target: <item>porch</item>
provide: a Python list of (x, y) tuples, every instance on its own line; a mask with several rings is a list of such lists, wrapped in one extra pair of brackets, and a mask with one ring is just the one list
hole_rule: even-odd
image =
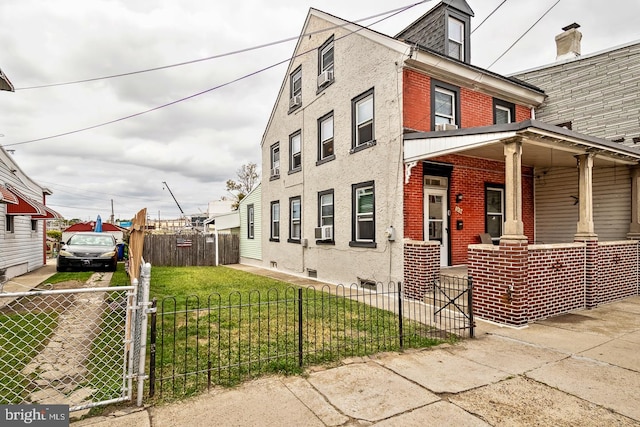
[[(450, 267), (443, 250), (449, 251), (448, 259), (466, 267), (466, 273), (473, 278), (475, 316), (503, 324), (519, 325), (582, 308), (590, 307), (640, 294), (640, 151), (531, 120), (515, 124), (405, 135), (406, 195), (412, 180), (421, 184), (422, 176), (434, 173), (426, 170), (432, 164), (439, 168), (449, 167), (443, 220), (443, 234), (434, 240), (427, 217), (428, 206), (425, 200), (424, 219), (411, 218), (411, 209), (405, 209), (405, 225), (411, 231), (411, 225), (423, 221), (423, 241), (407, 234), (404, 245), (404, 280), (407, 293), (416, 297), (430, 290), (432, 279), (443, 269), (443, 274), (464, 275), (465, 267)], [(487, 180), (497, 181), (495, 170), (498, 170), (503, 183), (504, 199), (496, 204), (502, 208), (487, 214), (488, 195), (474, 190)], [(467, 236), (498, 230), (494, 244), (479, 244)], [(475, 180), (469, 177), (473, 166), (482, 164), (493, 172)], [(472, 194), (473, 204), (464, 205), (460, 185), (467, 185), (466, 192)], [(427, 194), (427, 179), (425, 178), (424, 198)], [(488, 222), (497, 218), (500, 226)], [(412, 168), (421, 172), (412, 177)], [(478, 205), (486, 207), (484, 212), (479, 212)], [(470, 225), (465, 235), (463, 229)]]

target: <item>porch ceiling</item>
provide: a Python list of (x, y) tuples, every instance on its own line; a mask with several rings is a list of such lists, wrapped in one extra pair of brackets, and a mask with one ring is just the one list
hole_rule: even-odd
[(594, 167), (612, 163), (632, 165), (640, 163), (640, 151), (602, 139), (591, 137), (533, 120), (525, 122), (476, 128), (412, 134), (405, 135), (404, 159), (405, 163), (423, 160), (447, 154), (462, 154), (475, 157), (504, 161), (503, 143), (513, 138), (520, 138), (522, 142), (522, 161), (524, 165), (541, 168), (560, 167), (576, 167), (576, 155), (594, 153)]

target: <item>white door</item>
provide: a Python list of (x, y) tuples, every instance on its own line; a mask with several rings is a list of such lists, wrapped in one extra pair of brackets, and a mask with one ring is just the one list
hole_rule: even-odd
[(431, 241), (439, 241), (441, 249), (440, 256), (440, 266), (448, 266), (448, 214), (447, 189), (438, 189), (425, 187), (424, 192), (424, 217), (425, 239)]

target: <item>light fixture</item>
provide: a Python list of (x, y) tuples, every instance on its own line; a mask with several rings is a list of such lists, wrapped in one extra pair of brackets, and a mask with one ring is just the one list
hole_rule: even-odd
[(455, 197), (456, 203), (460, 203), (463, 199), (463, 194), (461, 193), (457, 193)]

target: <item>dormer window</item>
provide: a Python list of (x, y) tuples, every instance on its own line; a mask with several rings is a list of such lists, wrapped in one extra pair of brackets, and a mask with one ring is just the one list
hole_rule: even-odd
[(290, 76), (290, 101), (289, 106), (290, 110), (296, 109), (301, 106), (302, 98), (302, 69), (300, 65)]
[(465, 60), (465, 26), (464, 22), (450, 16), (448, 18), (448, 56), (463, 61)]

